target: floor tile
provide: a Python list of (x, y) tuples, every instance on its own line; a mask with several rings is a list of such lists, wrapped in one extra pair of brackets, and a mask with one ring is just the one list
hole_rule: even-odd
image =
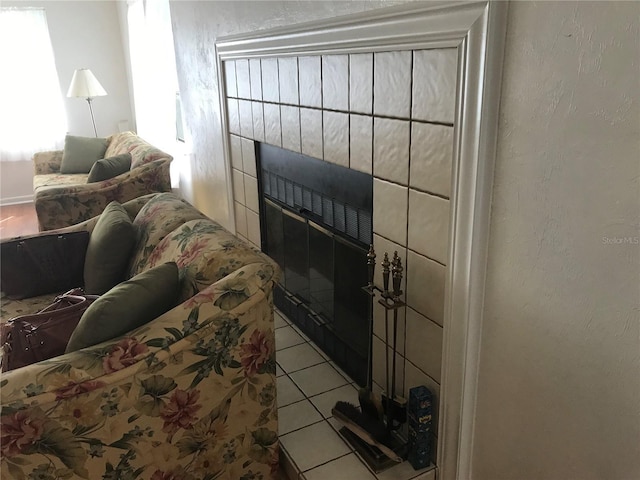
[(290, 325), (286, 327), (279, 328), (275, 330), (276, 344), (276, 350), (278, 350), (286, 348), (306, 342)]
[(325, 362), (325, 359), (312, 347), (308, 343), (304, 343), (277, 352), (276, 358), (278, 363), (285, 372), (290, 373), (309, 367)]
[(347, 380), (343, 377), (327, 363), (324, 363), (296, 372), (290, 375), (291, 379), (296, 383), (306, 396), (313, 396), (341, 386), (347, 384)]
[(431, 467), (419, 470), (415, 470), (407, 460), (375, 475), (378, 480), (408, 480), (416, 477), (429, 471)]
[(296, 325), (294, 323), (290, 323), (291, 327), (307, 342), (311, 341), (310, 340), (308, 336)]
[(355, 405), (359, 405), (358, 396), (358, 391), (351, 385), (346, 385), (336, 389), (314, 396), (309, 399), (326, 419), (332, 416), (331, 410), (338, 401), (344, 401), (352, 403)]
[(332, 461), (328, 463), (315, 468), (304, 473), (304, 478), (307, 480), (374, 480), (375, 478), (365, 466), (361, 462), (355, 454), (350, 454)]
[(276, 376), (279, 377), (285, 375), (285, 373), (281, 368), (280, 366), (276, 364)]
[(285, 406), (278, 409), (278, 431), (280, 436), (323, 420), (323, 418), (308, 400), (304, 400)]
[(277, 403), (279, 407), (282, 407), (304, 399), (304, 395), (295, 384), (288, 376), (284, 375), (284, 376), (277, 377)]
[(285, 327), (289, 325), (287, 321), (280, 315), (276, 313), (274, 313), (274, 324), (276, 329), (283, 327)]
[(305, 471), (325, 463), (349, 453), (351, 453), (351, 449), (338, 437), (333, 429), (325, 422), (320, 422), (285, 435), (280, 437), (283, 446), (291, 457), (302, 471)]

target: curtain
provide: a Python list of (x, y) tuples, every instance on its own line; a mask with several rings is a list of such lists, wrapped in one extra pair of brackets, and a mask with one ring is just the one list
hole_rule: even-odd
[(0, 65), (2, 69), (0, 76), (0, 161), (30, 160), (35, 152), (62, 148), (67, 127), (67, 123), (60, 86), (54, 59), (54, 55), (44, 9), (2, 8), (0, 12)]
[(146, 140), (175, 157), (177, 153), (176, 133), (176, 94), (178, 87), (169, 2), (168, 0), (129, 0), (127, 13), (134, 101), (136, 116), (137, 133)]

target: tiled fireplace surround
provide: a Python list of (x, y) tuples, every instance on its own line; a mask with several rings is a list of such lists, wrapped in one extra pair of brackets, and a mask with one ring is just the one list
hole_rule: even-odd
[[(236, 229), (238, 234), (260, 248), (260, 228), (258, 188), (254, 141), (264, 142), (374, 175), (374, 247), (378, 254), (377, 283), (381, 285), (380, 263), (383, 252), (397, 251), (405, 267), (405, 277), (402, 286), (407, 307), (400, 310), (397, 368), (398, 393), (407, 397), (409, 388), (424, 384), (435, 394), (433, 426), (433, 460), (434, 464), (438, 422), (437, 410), (440, 385), (443, 327), (444, 287), (448, 250), (452, 145), (456, 81), (457, 48), (369, 53), (241, 59), (223, 62), (230, 139)], [(376, 389), (380, 391), (385, 385), (385, 337), (383, 308), (374, 302), (373, 375)], [(287, 358), (290, 348), (280, 346), (277, 357)], [(291, 386), (297, 390), (294, 375)]]

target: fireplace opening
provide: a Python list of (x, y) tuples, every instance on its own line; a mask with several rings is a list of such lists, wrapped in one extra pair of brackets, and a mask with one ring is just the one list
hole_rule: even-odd
[(361, 386), (366, 384), (371, 350), (371, 298), (361, 289), (367, 282), (366, 254), (372, 239), (373, 179), (370, 175), (266, 144), (256, 142), (261, 223), (261, 247), (282, 269), (283, 277), (274, 294), (274, 301), (277, 307), (323, 350), (333, 361)]

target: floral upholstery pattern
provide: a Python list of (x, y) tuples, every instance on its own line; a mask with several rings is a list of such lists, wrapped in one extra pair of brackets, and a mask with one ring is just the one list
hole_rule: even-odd
[(34, 157), (34, 183), (35, 203), (40, 231), (56, 229), (82, 222), (100, 214), (109, 202), (115, 200), (121, 203), (150, 193), (171, 191), (170, 172), (170, 164), (172, 157), (149, 144), (132, 132), (123, 132), (108, 137), (108, 146), (104, 158), (129, 152), (132, 157), (132, 165), (129, 171), (113, 178), (98, 182), (86, 184), (88, 174), (60, 174), (62, 151), (44, 152), (37, 153)]
[[(188, 221), (167, 234), (156, 248), (166, 245), (158, 255), (153, 250), (146, 262), (146, 269), (168, 257), (171, 250), (178, 257), (205, 238), (217, 255), (228, 256), (237, 267), (211, 284), (195, 283), (194, 295), (148, 324), (110, 341), (0, 375), (0, 396), (2, 407), (0, 418), (1, 475), (8, 478), (45, 479), (79, 478), (90, 479), (211, 480), (215, 479), (264, 480), (277, 478), (278, 456), (277, 416), (272, 288), (279, 274), (277, 266), (267, 257), (240, 241), (230, 250), (219, 249), (232, 236), (212, 220), (199, 219)], [(188, 259), (213, 256), (209, 249), (198, 247), (196, 256), (184, 255), (181, 261), (185, 269), (192, 265)], [(170, 194), (160, 194), (167, 209), (183, 202)], [(221, 235), (221, 240), (215, 240), (215, 232)]]

